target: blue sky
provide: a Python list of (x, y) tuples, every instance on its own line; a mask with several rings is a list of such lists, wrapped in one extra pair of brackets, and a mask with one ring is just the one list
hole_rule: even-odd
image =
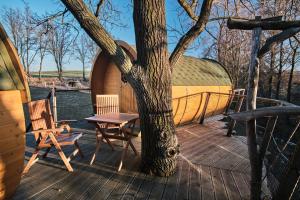
[[(134, 45), (135, 43), (133, 23), (132, 16), (132, 11), (128, 3), (131, 0), (113, 0), (114, 4), (118, 6), (118, 8), (122, 13), (121, 15), (123, 23), (125, 23), (129, 28), (112, 28), (111, 33), (115, 39), (123, 40), (130, 44)], [(64, 6), (59, 0), (26, 0), (30, 7), (32, 11), (40, 15), (47, 13), (45, 12), (52, 13), (58, 11), (63, 10)], [(171, 0), (166, 0), (167, 19), (168, 25), (174, 26), (178, 25), (178, 18), (176, 13), (176, 9), (178, 5), (177, 1)], [(24, 6), (23, 0), (0, 0), (0, 8), (6, 7), (9, 8), (18, 8), (22, 9)], [(66, 61), (64, 68), (66, 70), (81, 70), (81, 66), (80, 62), (74, 59), (70, 59), (70, 61)], [(45, 70), (56, 70), (55, 64), (52, 58), (49, 54), (45, 60)], [(194, 56), (199, 56), (200, 52), (194, 50), (186, 53)], [(174, 42), (169, 44), (169, 50), (171, 51), (174, 47)], [(33, 63), (32, 69), (37, 71), (37, 63)]]

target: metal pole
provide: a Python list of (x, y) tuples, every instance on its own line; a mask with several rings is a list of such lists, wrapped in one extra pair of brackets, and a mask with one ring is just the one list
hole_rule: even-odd
[(53, 110), (54, 123), (57, 125), (57, 107), (56, 96), (55, 87), (55, 83), (53, 82), (52, 92), (52, 96)]

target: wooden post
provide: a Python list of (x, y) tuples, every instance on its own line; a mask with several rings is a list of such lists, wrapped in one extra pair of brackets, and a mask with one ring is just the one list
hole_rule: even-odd
[(211, 93), (209, 92), (207, 92), (207, 94), (205, 102), (203, 109), (203, 111), (200, 118), (200, 122), (198, 123), (203, 124), (204, 122), (204, 120), (205, 116), (209, 101)]
[[(256, 121), (257, 120), (253, 119), (246, 122), (246, 131), (248, 147), (250, 161), (251, 169), (251, 194), (250, 198), (253, 200), (260, 199), (262, 180), (261, 182), (262, 174), (262, 163), (260, 159), (258, 149), (257, 151), (256, 128)], [(249, 70), (247, 90), (247, 111), (256, 109), (256, 101), (258, 85), (259, 77), (259, 61), (258, 54), (260, 47), (260, 43), (262, 28), (258, 27), (253, 29), (252, 38), (252, 44), (251, 57), (250, 61)], [(256, 17), (255, 20), (260, 20), (262, 17)]]
[[(238, 100), (234, 110), (235, 114), (236, 113), (240, 112), (240, 110), (242, 106), (244, 98), (245, 90), (243, 89), (241, 89), (236, 92), (238, 92), (237, 96), (238, 94)], [(232, 134), (232, 132), (235, 126), (236, 122), (236, 120), (232, 119), (231, 118), (228, 128), (227, 135), (229, 138)]]
[(55, 88), (55, 84), (53, 81), (52, 94), (52, 98), (53, 108), (53, 112), (54, 122), (56, 125), (57, 127), (57, 108), (56, 95)]
[(231, 94), (228, 100), (226, 108), (224, 114), (228, 114), (229, 109), (232, 103), (235, 96), (235, 90), (233, 90), (232, 89)]

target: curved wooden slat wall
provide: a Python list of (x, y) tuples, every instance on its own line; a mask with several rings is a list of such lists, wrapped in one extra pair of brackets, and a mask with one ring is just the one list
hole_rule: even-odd
[(18, 90), (12, 90), (10, 91), (0, 91), (0, 157), (0, 199), (5, 199), (11, 197), (15, 191), (20, 181), (24, 163), (25, 134), (25, 122), (20, 91)]
[[(94, 106), (95, 104), (95, 96), (98, 94), (118, 94), (120, 99), (120, 112), (137, 112), (137, 106), (134, 92), (130, 85), (121, 81), (121, 74), (120, 72), (105, 52), (100, 52), (96, 57), (91, 74), (91, 95)], [(177, 86), (173, 85), (172, 89), (174, 121), (176, 125), (187, 123), (198, 119), (202, 114), (207, 92), (215, 92), (230, 93), (232, 89), (232, 85), (223, 85), (205, 86), (201, 85), (191, 86)], [(206, 116), (210, 116), (222, 113), (225, 109), (229, 99), (229, 96), (212, 94), (206, 111)], [(131, 58), (132, 60), (136, 60), (136, 54), (132, 47), (127, 44), (128, 43), (118, 41), (121, 46)], [(190, 97), (184, 97), (192, 94), (198, 94)]]
[(25, 121), (22, 103), (27, 103), (30, 99), (29, 89), (24, 72), (15, 48), (9, 39), (0, 23), (0, 75), (1, 79), (0, 96), (0, 199), (7, 199), (12, 196), (20, 182), (21, 176), (23, 170), (24, 160), (25, 138)]

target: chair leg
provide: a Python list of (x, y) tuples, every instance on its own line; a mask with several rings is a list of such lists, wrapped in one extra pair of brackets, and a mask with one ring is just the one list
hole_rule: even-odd
[(74, 144), (76, 148), (77, 150), (78, 148), (78, 152), (82, 159), (83, 157), (84, 159), (84, 156), (81, 150), (77, 141), (77, 139), (74, 143)]
[(123, 151), (122, 152), (121, 158), (117, 169), (118, 173), (121, 169), (123, 164), (123, 160), (127, 152), (129, 145), (129, 140), (126, 144), (126, 145)]
[(100, 148), (100, 145), (102, 138), (101, 139), (97, 139), (97, 141), (95, 153), (94, 153), (90, 162), (90, 164), (91, 166), (94, 162), (96, 158)]
[(23, 171), (23, 174), (26, 174), (34, 163), (38, 160), (36, 160), (37, 155), (38, 157), (39, 149), (36, 149), (32, 155), (26, 166)]
[(52, 147), (53, 146), (49, 147), (48, 147), (42, 157), (45, 158), (46, 158), (48, 154)]
[(49, 134), (50, 137), (54, 145), (57, 150), (59, 155), (62, 159), (69, 172), (73, 172), (73, 170), (72, 166), (71, 166), (69, 161), (63, 152), (59, 144), (56, 140), (54, 136), (52, 135), (54, 134)]

